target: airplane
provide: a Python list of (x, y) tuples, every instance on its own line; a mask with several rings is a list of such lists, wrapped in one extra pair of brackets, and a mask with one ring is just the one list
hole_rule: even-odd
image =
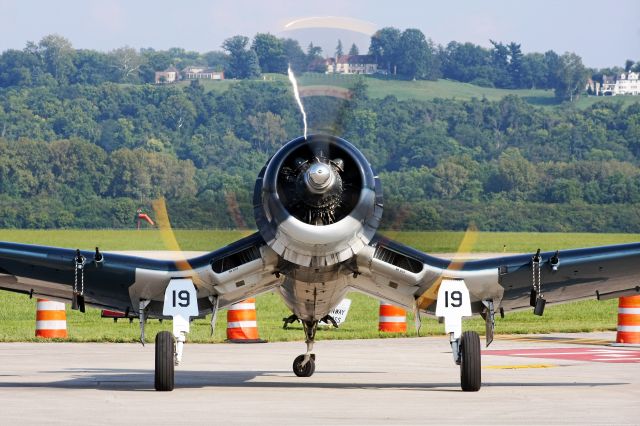
[(143, 342), (145, 318), (173, 318), (173, 331), (160, 331), (155, 338), (155, 390), (170, 391), (174, 388), (175, 366), (181, 362), (190, 318), (211, 314), (213, 327), (217, 310), (267, 291), (278, 291), (288, 308), (302, 322), (307, 350), (293, 361), (293, 372), (302, 378), (314, 375), (316, 358), (313, 349), (318, 323), (342, 300), (347, 291), (354, 290), (414, 311), (418, 320), (423, 313), (443, 318), (463, 391), (478, 391), (481, 387), (481, 358), (479, 334), (462, 330), (462, 317), (479, 314), (486, 320), (486, 345), (492, 343), (495, 314), (534, 307), (534, 314), (543, 315), (545, 305), (595, 297), (600, 300), (640, 293), (640, 243), (506, 256), (474, 261), (448, 260), (431, 256), (382, 236), (378, 231), (383, 212), (381, 182), (362, 153), (352, 143), (333, 135), (315, 134), (288, 141), (268, 160), (256, 179), (253, 202), (257, 232), (224, 247), (193, 259), (170, 261), (107, 253), (4, 242), (0, 243), (0, 289), (68, 302), (83, 312), (86, 306), (119, 311), (139, 316)]

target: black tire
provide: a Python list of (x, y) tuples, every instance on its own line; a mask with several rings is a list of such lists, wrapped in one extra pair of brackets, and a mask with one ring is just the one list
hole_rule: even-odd
[(161, 331), (156, 335), (155, 346), (155, 389), (158, 391), (172, 391), (174, 388), (174, 364), (175, 342), (173, 334), (167, 331)]
[(300, 355), (296, 357), (293, 363), (293, 370), (297, 377), (311, 377), (315, 371), (315, 361), (313, 357), (309, 359), (308, 363), (302, 367), (302, 363), (304, 359), (304, 355)]
[(481, 367), (480, 340), (478, 334), (472, 331), (467, 331), (462, 334), (460, 341), (461, 347), (461, 361), (460, 365), (461, 385), (463, 391), (471, 392), (478, 391), (481, 387)]

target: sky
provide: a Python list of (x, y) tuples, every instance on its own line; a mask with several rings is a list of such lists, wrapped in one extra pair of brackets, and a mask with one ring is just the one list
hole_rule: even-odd
[[(363, 53), (368, 49), (369, 32), (373, 29), (391, 26), (402, 29), (416, 27), (437, 44), (445, 44), (452, 40), (490, 46), (489, 40), (521, 43), (523, 52), (543, 52), (549, 50), (578, 53), (588, 67), (623, 66), (626, 59), (640, 60), (640, 0), (617, 0), (608, 4), (600, 0), (520, 0), (459, 0), (455, 1), (401, 0), (375, 2), (363, 0), (325, 0), (312, 2), (303, 0), (207, 0), (190, 0), (184, 1), (150, 0), (0, 0), (0, 51), (23, 48), (27, 41), (38, 41), (45, 35), (55, 33), (68, 38), (74, 47), (107, 51), (124, 46), (164, 49), (177, 47), (204, 52), (219, 49), (224, 39), (239, 34), (251, 37), (258, 32), (269, 32), (278, 36), (296, 38), (305, 46), (311, 41), (323, 47), (325, 54), (333, 55), (339, 37), (347, 49), (354, 41)], [(318, 28), (313, 25), (331, 25), (333, 28)], [(296, 29), (285, 26), (294, 20)]]

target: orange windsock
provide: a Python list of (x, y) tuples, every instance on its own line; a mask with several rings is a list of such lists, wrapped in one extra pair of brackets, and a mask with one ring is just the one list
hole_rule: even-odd
[(255, 298), (251, 298), (229, 306), (227, 314), (227, 341), (234, 343), (261, 343), (265, 341), (259, 338), (257, 324), (257, 317), (255, 305)]
[(138, 219), (147, 221), (152, 227), (153, 225), (154, 227), (155, 223), (147, 214), (143, 213), (139, 213), (138, 215)]
[(617, 335), (616, 342), (619, 344), (631, 344), (635, 345), (640, 344), (640, 296), (632, 296), (619, 298), (618, 319)]
[(65, 304), (60, 302), (50, 301), (43, 299), (37, 299), (36, 327), (35, 336), (45, 338), (67, 338), (66, 321)]
[(407, 325), (406, 324), (406, 311), (399, 307), (381, 301), (379, 311), (379, 331), (394, 333), (402, 333), (406, 332)]

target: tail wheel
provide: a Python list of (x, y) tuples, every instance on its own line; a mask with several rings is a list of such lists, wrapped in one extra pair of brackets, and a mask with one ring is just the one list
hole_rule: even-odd
[(304, 360), (304, 355), (300, 355), (296, 357), (293, 363), (293, 370), (297, 377), (311, 377), (315, 371), (315, 358), (313, 355), (304, 366), (302, 364)]
[(155, 389), (158, 391), (172, 391), (174, 388), (174, 367), (175, 345), (175, 340), (173, 334), (167, 331), (161, 331), (156, 335), (155, 346)]
[(478, 334), (472, 331), (465, 331), (460, 338), (461, 364), (460, 362), (461, 385), (463, 391), (478, 391), (481, 387), (481, 367), (480, 340)]

